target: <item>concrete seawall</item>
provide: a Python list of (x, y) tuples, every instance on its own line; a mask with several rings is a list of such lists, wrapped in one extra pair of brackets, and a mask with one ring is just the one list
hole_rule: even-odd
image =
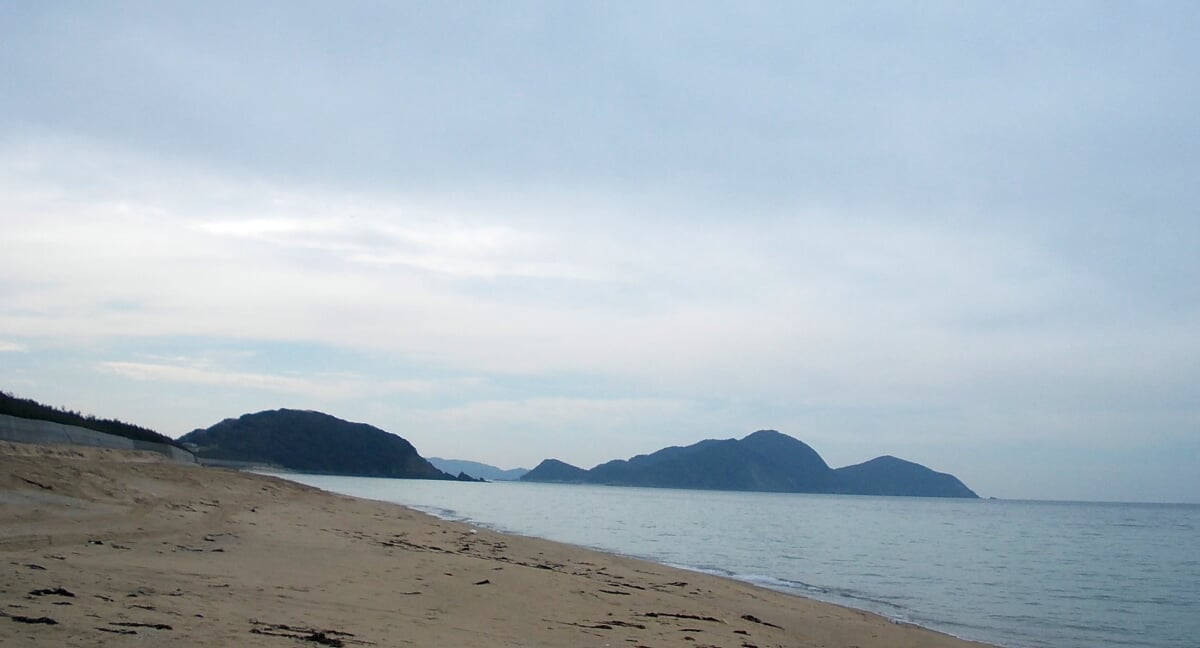
[(188, 463), (196, 463), (194, 455), (188, 451), (167, 444), (135, 440), (84, 428), (40, 420), (27, 419), (0, 414), (0, 440), (40, 444), (68, 444), (117, 449), (149, 451), (165, 455), (177, 461)]

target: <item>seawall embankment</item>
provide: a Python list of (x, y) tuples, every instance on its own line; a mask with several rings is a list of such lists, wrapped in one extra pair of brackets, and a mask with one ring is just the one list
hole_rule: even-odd
[(149, 451), (165, 455), (176, 461), (187, 463), (196, 463), (195, 457), (191, 452), (168, 444), (135, 440), (84, 428), (47, 421), (0, 415), (0, 440), (24, 443), (45, 444), (68, 444), (115, 449)]

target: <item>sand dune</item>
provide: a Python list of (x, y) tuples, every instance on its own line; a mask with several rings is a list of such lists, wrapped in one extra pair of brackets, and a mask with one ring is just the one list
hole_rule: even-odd
[(459, 647), (532, 646), (907, 647), (957, 647), (977, 645), (852, 610), (769, 591), (738, 582), (530, 538), (502, 534), (444, 521), (398, 506), (343, 497), (271, 477), (170, 463), (157, 455), (98, 449), (1, 443), (0, 454), (0, 617), (0, 644), (16, 646), (444, 646)]

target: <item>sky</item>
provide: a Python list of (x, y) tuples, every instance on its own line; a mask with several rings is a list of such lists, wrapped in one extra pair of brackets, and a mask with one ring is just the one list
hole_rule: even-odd
[(1200, 5), (1190, 2), (760, 2), (15, 2), (0, 3), (0, 390), (178, 436), (240, 414), (284, 407), (318, 410), (400, 434), (423, 454), (529, 468), (550, 456), (584, 467), (668, 447), (774, 428), (809, 443), (835, 468), (889, 453), (957, 476), (982, 495), (1009, 498), (1200, 502), (1200, 41)]

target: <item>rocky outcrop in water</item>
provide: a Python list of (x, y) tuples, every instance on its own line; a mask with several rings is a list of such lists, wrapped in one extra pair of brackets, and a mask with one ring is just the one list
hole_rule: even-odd
[(437, 468), (448, 473), (464, 473), (473, 477), (493, 481), (515, 481), (530, 471), (524, 468), (508, 469), (503, 469), (487, 464), (468, 460), (448, 459), (437, 457), (428, 457), (428, 461)]

